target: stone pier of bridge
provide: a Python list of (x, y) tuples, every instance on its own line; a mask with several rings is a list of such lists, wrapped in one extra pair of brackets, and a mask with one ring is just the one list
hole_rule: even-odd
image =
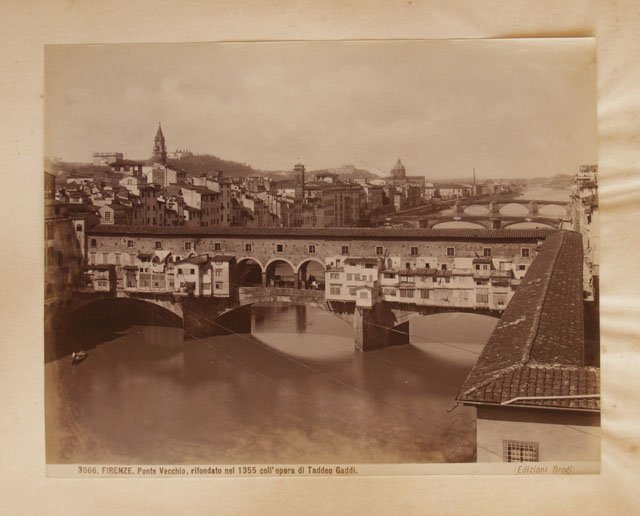
[(391, 346), (395, 346), (409, 344), (409, 321), (397, 324), (394, 314), (383, 301), (375, 304), (372, 308), (356, 307), (354, 314), (354, 331), (355, 349), (360, 352), (366, 352)]

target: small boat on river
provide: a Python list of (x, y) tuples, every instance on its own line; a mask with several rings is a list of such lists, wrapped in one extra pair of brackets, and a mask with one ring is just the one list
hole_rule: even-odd
[(72, 364), (76, 364), (82, 361), (87, 358), (88, 354), (86, 351), (81, 350), (77, 352), (73, 352), (71, 356), (72, 360)]

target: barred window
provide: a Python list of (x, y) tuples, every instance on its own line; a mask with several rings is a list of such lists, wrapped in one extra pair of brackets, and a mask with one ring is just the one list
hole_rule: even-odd
[(529, 442), (504, 440), (503, 443), (504, 462), (539, 462), (539, 444), (536, 442)]

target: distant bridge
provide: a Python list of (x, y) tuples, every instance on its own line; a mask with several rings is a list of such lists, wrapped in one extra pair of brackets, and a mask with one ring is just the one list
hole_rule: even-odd
[(554, 218), (537, 216), (489, 215), (475, 215), (464, 213), (456, 214), (435, 214), (427, 219), (422, 219), (422, 224), (429, 228), (434, 229), (445, 228), (449, 223), (456, 222), (468, 222), (482, 228), (491, 229), (506, 229), (517, 224), (528, 223), (534, 223), (550, 229), (561, 229), (564, 225), (565, 220), (561, 218)]

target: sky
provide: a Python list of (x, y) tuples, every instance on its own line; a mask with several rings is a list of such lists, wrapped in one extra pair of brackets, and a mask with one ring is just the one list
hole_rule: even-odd
[(90, 161), (93, 152), (119, 151), (131, 160), (150, 157), (157, 126), (161, 122), (169, 151), (186, 149), (244, 163), (261, 170), (290, 170), (299, 159), (310, 170), (352, 164), (386, 176), (400, 157), (410, 175), (423, 175), (429, 178), (470, 177), (475, 167), (478, 178), (521, 178), (575, 173), (580, 164), (597, 163), (596, 72), (594, 39), (561, 39), (238, 43), (111, 45), (54, 45), (45, 48), (45, 155), (71, 161)]

